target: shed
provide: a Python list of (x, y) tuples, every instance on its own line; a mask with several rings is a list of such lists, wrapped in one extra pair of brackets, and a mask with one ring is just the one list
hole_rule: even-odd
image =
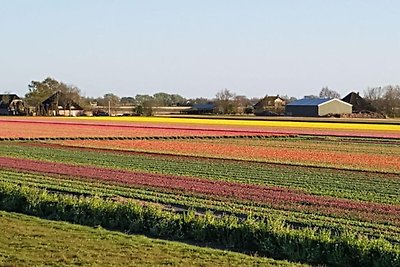
[(352, 113), (352, 105), (341, 100), (337, 99), (322, 98), (310, 99), (307, 98), (303, 99), (297, 100), (286, 105), (286, 115), (291, 116), (297, 116), (312, 117), (325, 116), (331, 114), (345, 114)]
[(377, 110), (373, 105), (359, 95), (359, 93), (352, 92), (350, 93), (342, 99), (342, 101), (352, 104), (352, 109), (353, 113), (366, 112), (376, 112)]

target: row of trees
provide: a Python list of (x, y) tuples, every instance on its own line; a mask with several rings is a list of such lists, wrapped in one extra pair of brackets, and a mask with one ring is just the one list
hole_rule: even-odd
[(134, 106), (141, 105), (164, 106), (180, 106), (184, 105), (187, 101), (185, 98), (177, 94), (171, 94), (160, 92), (153, 95), (144, 95), (138, 94), (134, 97), (120, 97), (112, 93), (108, 93), (101, 97), (93, 98), (86, 98), (85, 100), (89, 102), (94, 102), (98, 104), (96, 105), (102, 106), (106, 106), (110, 103), (113, 105)]
[(390, 86), (368, 88), (364, 93), (364, 98), (367, 100), (381, 113), (391, 117), (396, 117), (400, 116), (400, 85), (394, 85), (396, 86), (388, 85)]
[[(261, 98), (249, 98), (245, 96), (238, 95), (227, 89), (223, 89), (217, 92), (214, 99), (201, 98), (191, 99), (187, 99), (177, 94), (171, 94), (160, 92), (153, 95), (145, 95), (137, 94), (136, 96), (120, 97), (112, 93), (108, 93), (101, 97), (84, 97), (78, 87), (64, 83), (49, 77), (41, 81), (33, 81), (28, 85), (29, 91), (25, 96), (25, 100), (30, 106), (38, 108), (45, 99), (56, 92), (62, 92), (69, 100), (77, 103), (86, 109), (89, 109), (95, 105), (104, 107), (113, 106), (135, 106), (137, 113), (142, 114), (151, 115), (153, 107), (166, 106), (164, 107), (179, 106), (190, 106), (194, 104), (214, 103), (220, 113), (227, 114), (247, 113), (251, 112), (251, 107), (255, 105)], [(400, 85), (390, 86), (378, 87), (369, 88), (364, 91), (364, 98), (377, 108), (377, 112), (391, 116), (400, 116)], [(339, 93), (324, 86), (317, 97), (316, 95), (306, 96), (309, 98), (315, 98), (319, 97), (328, 98), (341, 98)], [(281, 96), (288, 104), (297, 98), (287, 96)]]

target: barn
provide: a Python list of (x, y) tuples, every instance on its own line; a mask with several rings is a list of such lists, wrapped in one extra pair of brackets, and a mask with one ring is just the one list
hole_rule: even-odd
[(285, 114), (289, 116), (297, 116), (312, 117), (325, 116), (331, 114), (345, 114), (352, 113), (352, 105), (341, 100), (337, 99), (322, 98), (318, 98), (312, 99), (305, 98), (303, 99), (297, 100), (286, 105)]

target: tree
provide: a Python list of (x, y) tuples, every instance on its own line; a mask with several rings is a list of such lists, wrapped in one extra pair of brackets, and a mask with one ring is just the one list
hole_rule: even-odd
[(154, 112), (154, 108), (156, 105), (156, 101), (155, 101), (153, 96), (147, 95), (142, 95), (138, 94), (135, 96), (136, 110), (137, 115), (139, 115), (152, 116)]
[(183, 103), (186, 103), (187, 99), (178, 94), (171, 94), (170, 97), (170, 101), (169, 105), (172, 106), (181, 106), (185, 104)]
[(257, 97), (253, 97), (249, 99), (251, 105), (253, 106), (258, 103), (261, 99), (262, 98)]
[(367, 88), (364, 92), (364, 98), (375, 107), (378, 113), (385, 113), (385, 105), (383, 97), (384, 93), (384, 89), (381, 87), (374, 87), (370, 88)]
[(374, 101), (378, 101), (376, 100), (382, 99), (384, 93), (384, 89), (381, 87), (371, 87), (373, 88), (369, 88), (365, 91), (364, 92), (364, 97), (369, 100)]
[(63, 83), (60, 83), (60, 86), (58, 92), (60, 92), (64, 99), (64, 103), (63, 109), (65, 110), (69, 109), (69, 113), (71, 117), (71, 111), (73, 104), (74, 103), (80, 103), (81, 101), (81, 92), (79, 88), (75, 86), (71, 85), (67, 85)]
[(0, 100), (0, 103), (4, 103), (8, 105), (10, 101), (11, 100), (9, 95), (12, 94), (8, 91), (4, 91), (2, 96)]
[(327, 87), (323, 87), (320, 92), (319, 95), (320, 98), (339, 98), (341, 97), (339, 93), (335, 91), (330, 89)]
[(40, 104), (51, 95), (55, 93), (59, 88), (60, 87), (60, 83), (54, 79), (49, 77), (42, 81), (43, 82), (37, 81), (31, 81), (31, 82), (28, 86), (29, 90), (27, 94), (25, 96), (25, 101), (30, 105), (35, 107), (37, 111), (40, 109)]
[(154, 99), (150, 99), (143, 102), (141, 106), (142, 106), (142, 111), (143, 111), (142, 115), (149, 116), (153, 116), (154, 114), (154, 107), (158, 106), (157, 105), (157, 103)]
[(286, 104), (288, 104), (297, 100), (297, 98), (295, 97), (291, 97), (287, 95), (284, 95), (280, 97), (285, 100)]
[(223, 114), (228, 114), (235, 113), (236, 111), (236, 107), (234, 101), (234, 99), (236, 95), (225, 88), (217, 92), (216, 97), (216, 103), (219, 111)]
[(385, 92), (383, 96), (383, 98), (385, 106), (384, 111), (388, 116), (395, 117), (399, 115), (400, 115), (400, 86), (394, 86), (388, 85), (390, 86), (385, 87)]
[(154, 93), (153, 97), (158, 106), (169, 106), (167, 107), (173, 106), (177, 106), (184, 103), (187, 100), (181, 96), (177, 94), (170, 94), (162, 92), (160, 92), (155, 94)]
[[(81, 92), (79, 88), (75, 86), (66, 84), (58, 81), (48, 76), (45, 80), (41, 81), (33, 81), (28, 85), (29, 89), (28, 93), (25, 96), (25, 101), (30, 105), (35, 107), (36, 112), (40, 112), (42, 102), (58, 91), (64, 98), (63, 105), (64, 103), (64, 109), (71, 109), (72, 103), (74, 102), (79, 103), (81, 99)], [(58, 112), (58, 110), (55, 111)]]
[(304, 96), (304, 99), (318, 99), (319, 97), (315, 95), (308, 95)]
[[(235, 96), (233, 100), (234, 104), (235, 112), (243, 114), (243, 113), (250, 113), (249, 111), (252, 106), (250, 100), (245, 96), (239, 95), (241, 96)], [(247, 112), (246, 111), (247, 109)]]
[(368, 88), (364, 93), (364, 98), (372, 104), (377, 110), (379, 112), (389, 116), (400, 116), (400, 85), (391, 86), (393, 85), (389, 85), (384, 87), (376, 87)]
[(120, 103), (123, 105), (134, 105), (135, 103), (135, 98), (133, 97), (123, 97), (120, 99)]
[(103, 98), (107, 105), (115, 106), (119, 104), (120, 102), (120, 97), (112, 93), (106, 93), (108, 94), (104, 94)]
[(137, 94), (135, 97), (135, 101), (136, 105), (143, 105), (144, 102), (151, 100), (153, 100), (153, 97), (149, 95), (143, 95)]

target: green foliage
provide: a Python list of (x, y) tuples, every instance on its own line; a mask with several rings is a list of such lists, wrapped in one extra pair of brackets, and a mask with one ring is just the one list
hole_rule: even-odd
[(56, 92), (61, 92), (65, 96), (67, 104), (71, 105), (70, 101), (80, 102), (81, 95), (80, 89), (74, 86), (68, 85), (62, 82), (60, 82), (52, 78), (48, 77), (42, 81), (33, 81), (28, 85), (29, 91), (25, 96), (25, 101), (32, 106), (38, 108), (41, 103)]
[(0, 186), (0, 209), (34, 215), (46, 218), (54, 218), (84, 225), (104, 227), (126, 232), (142, 233), (154, 236), (170, 238), (176, 238), (207, 242), (217, 245), (223, 245), (234, 250), (247, 251), (277, 258), (334, 266), (399, 266), (400, 260), (400, 248), (384, 240), (373, 240), (348, 233), (333, 237), (325, 232), (320, 233), (312, 229), (295, 230), (285, 226), (280, 218), (267, 221), (262, 221), (249, 218), (242, 222), (235, 217), (229, 216), (216, 216), (210, 213), (204, 215), (195, 215), (192, 210), (186, 214), (179, 214), (163, 210), (157, 206), (142, 206), (138, 203), (130, 202), (117, 202), (96, 197), (80, 197), (50, 193), (39, 189), (14, 185), (2, 182)]

